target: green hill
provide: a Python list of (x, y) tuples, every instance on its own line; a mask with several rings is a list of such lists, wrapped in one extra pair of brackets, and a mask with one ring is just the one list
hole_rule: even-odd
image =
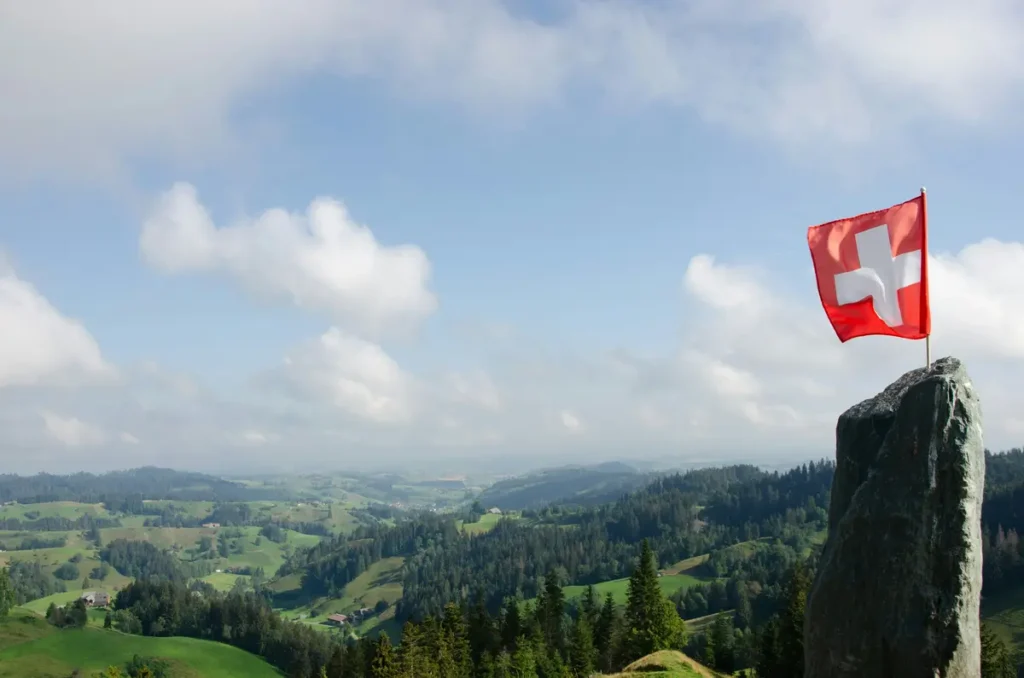
[(615, 500), (627, 493), (647, 485), (657, 474), (640, 473), (625, 464), (610, 463), (583, 467), (578, 466), (549, 469), (500, 481), (483, 491), (479, 497), (480, 503), (486, 507), (497, 507), (503, 510), (535, 509), (551, 503), (563, 503), (590, 506)]
[(0, 678), (66, 678), (77, 668), (86, 675), (113, 665), (122, 666), (137, 654), (144, 657), (157, 657), (168, 661), (176, 678), (233, 678), (239, 676), (250, 678), (279, 678), (281, 674), (260, 658), (236, 648), (215, 642), (179, 637), (160, 638), (128, 635), (115, 631), (91, 628), (71, 630), (56, 630), (39, 617), (25, 610), (15, 610), (8, 618), (0, 622)]
[(614, 674), (609, 678), (718, 678), (723, 675), (704, 666), (680, 652), (674, 651), (660, 651), (642, 658), (629, 665), (620, 673)]

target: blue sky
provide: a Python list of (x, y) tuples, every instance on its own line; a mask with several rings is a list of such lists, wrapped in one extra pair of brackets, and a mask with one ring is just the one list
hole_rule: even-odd
[[(729, 3), (501, 2), (309, 0), (290, 4), (156, 3), (146, 10), (111, 0), (85, 15), (68, 3), (56, 24), (32, 6), (11, 10), (0, 36), (19, 56), (0, 65), (0, 86), (14, 103), (0, 121), (0, 245), (9, 263), (0, 293), (0, 320), (19, 330), (0, 340), (0, 413), (11, 470), (116, 467), (149, 463), (200, 468), (466, 465), (460, 459), (568, 461), (606, 458), (735, 459), (769, 462), (829, 455), (837, 413), (921, 362), (921, 345), (877, 338), (838, 345), (817, 302), (804, 236), (808, 225), (892, 205), (929, 188), (936, 354), (963, 357), (983, 390), (988, 443), (997, 448), (1020, 444), (1024, 427), (1014, 392), (1024, 357), (1024, 256), (1018, 216), (1020, 128), (1012, 113), (1024, 80), (1021, 11), (1004, 3), (929, 3), (927, 16), (902, 3), (781, 2), (736, 14)], [(372, 234), (370, 250), (328, 246), (301, 216), (318, 197), (340, 202), (348, 213), (323, 227), (340, 234), (365, 225)], [(272, 208), (287, 211), (288, 236), (269, 248), (255, 223)], [(199, 209), (238, 234), (194, 230)], [(147, 223), (161, 235), (146, 245)]]

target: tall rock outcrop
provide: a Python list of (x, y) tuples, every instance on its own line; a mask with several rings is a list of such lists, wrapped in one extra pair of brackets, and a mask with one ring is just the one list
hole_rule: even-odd
[(979, 612), (982, 577), (981, 509), (985, 468), (980, 405), (965, 369), (957, 359), (945, 358), (924, 369), (908, 372), (878, 395), (848, 409), (837, 421), (837, 464), (829, 511), (829, 533), (807, 602), (804, 633), (805, 678), (980, 678)]

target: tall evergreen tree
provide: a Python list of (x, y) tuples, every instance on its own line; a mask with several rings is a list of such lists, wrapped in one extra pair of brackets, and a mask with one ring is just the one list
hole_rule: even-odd
[(671, 602), (665, 599), (659, 586), (653, 553), (646, 539), (641, 543), (641, 553), (636, 567), (629, 581), (625, 625), (625, 637), (623, 647), (623, 661), (627, 663), (656, 651), (681, 645), (683, 626)]
[(781, 654), (779, 634), (779, 623), (777, 617), (773, 617), (761, 630), (756, 674), (760, 678), (789, 678), (781, 664)]
[(377, 641), (372, 665), (371, 678), (399, 678), (399, 662), (396, 654), (392, 646), (389, 636), (385, 633), (381, 633)]
[(536, 618), (549, 653), (556, 654), (561, 658), (565, 658), (566, 650), (563, 622), (565, 614), (565, 597), (558, 575), (555, 571), (550, 571), (545, 579), (544, 590), (537, 603)]
[(445, 606), (441, 627), (445, 642), (449, 645), (454, 669), (451, 678), (472, 678), (473, 664), (467, 626), (460, 606), (454, 603), (450, 603)]
[(604, 672), (610, 672), (614, 669), (616, 652), (615, 641), (618, 629), (619, 617), (614, 601), (613, 594), (609, 592), (600, 611), (595, 629), (594, 643), (597, 651), (599, 668)]
[(593, 641), (591, 627), (585, 615), (581, 614), (573, 623), (570, 636), (569, 655), (569, 667), (576, 678), (589, 678), (595, 668), (596, 660), (596, 653)]
[(806, 568), (802, 562), (798, 561), (791, 568), (785, 590), (785, 602), (779, 618), (779, 655), (780, 665), (790, 676), (803, 676), (804, 668), (803, 628), (807, 595), (810, 584), (810, 578)]
[(523, 628), (519, 605), (519, 601), (515, 598), (509, 598), (506, 602), (501, 621), (501, 642), (504, 649), (511, 654), (516, 651), (518, 638), (523, 634)]
[(501, 641), (493, 619), (486, 609), (483, 591), (478, 591), (469, 614), (468, 625), (469, 640), (473, 665), (481, 668), (485, 656), (495, 654)]
[(1016, 678), (1017, 672), (1013, 659), (1005, 643), (994, 633), (989, 625), (983, 622), (981, 626), (981, 678)]
[(580, 612), (584, 617), (591, 628), (596, 628), (598, 615), (600, 610), (596, 591), (593, 585), (588, 585), (585, 590), (581, 600)]
[(13, 585), (10, 578), (8, 568), (0, 569), (0, 618), (7, 616), (15, 603), (15, 594)]

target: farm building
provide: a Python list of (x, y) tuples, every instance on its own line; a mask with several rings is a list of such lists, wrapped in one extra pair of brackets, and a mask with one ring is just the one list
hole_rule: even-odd
[(218, 528), (220, 527), (220, 523), (216, 522), (208, 522), (202, 524), (203, 529), (204, 528)]
[(492, 514), (499, 515), (502, 513), (501, 509), (500, 509), (496, 507), (493, 507), (488, 510), (488, 513)]
[(82, 594), (81, 599), (85, 601), (86, 605), (96, 607), (106, 607), (110, 602), (110, 598), (107, 592), (101, 591), (97, 591), (93, 592), (86, 592)]
[(327, 618), (327, 622), (332, 625), (341, 626), (345, 625), (348, 621), (348, 617), (343, 614), (332, 614)]

